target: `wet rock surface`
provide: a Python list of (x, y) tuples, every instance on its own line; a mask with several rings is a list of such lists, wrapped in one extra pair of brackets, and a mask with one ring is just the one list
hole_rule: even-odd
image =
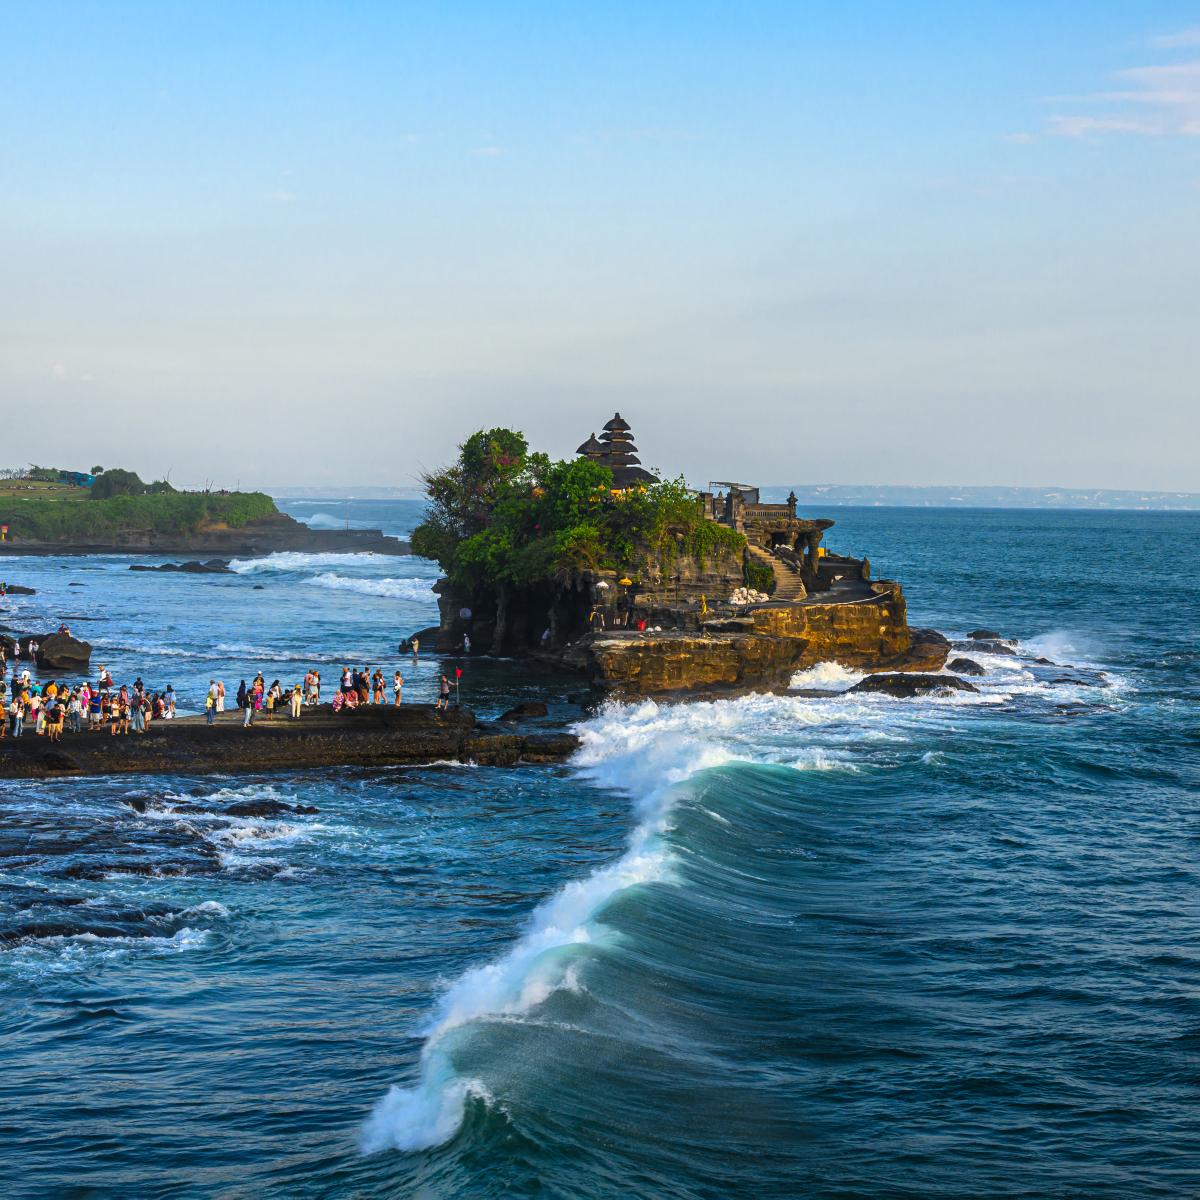
[(877, 674), (868, 676), (849, 690), (849, 693), (871, 693), (884, 694), (899, 698), (911, 698), (955, 691), (978, 693), (978, 689), (972, 684), (955, 676), (933, 675), (904, 674)]
[(157, 566), (151, 566), (139, 564), (131, 564), (129, 570), (137, 572), (179, 572), (193, 574), (214, 574), (219, 573), (234, 574), (229, 565), (229, 560), (216, 559), (206, 562), (202, 562), (194, 560), (181, 563), (168, 563)]
[(959, 657), (953, 659), (948, 662), (946, 669), (958, 675), (983, 676), (988, 672), (981, 665), (969, 659)]
[(980, 654), (988, 654), (1015, 657), (1017, 652), (1010, 646), (1000, 641), (989, 642), (973, 640), (953, 642), (952, 647), (955, 651)]

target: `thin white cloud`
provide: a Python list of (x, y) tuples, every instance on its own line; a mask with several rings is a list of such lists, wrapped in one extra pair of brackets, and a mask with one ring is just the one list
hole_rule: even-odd
[(1112, 112), (1101, 115), (1054, 115), (1048, 133), (1056, 136), (1083, 137), (1108, 133), (1129, 133), (1156, 136), (1200, 136), (1200, 62), (1130, 68), (1117, 73), (1117, 78), (1134, 86), (1125, 90), (1104, 92), (1076, 98), (1081, 104), (1136, 105), (1139, 112)]
[(503, 149), (498, 147), (482, 147), (472, 149), (472, 153), (479, 156), (492, 157), (500, 155), (504, 153)]
[(1149, 47), (1159, 49), (1190, 47), (1200, 45), (1200, 26), (1174, 34), (1151, 38), (1147, 43)]
[(1116, 117), (1095, 118), (1084, 116), (1071, 116), (1057, 115), (1050, 118), (1055, 124), (1046, 132), (1051, 136), (1082, 137), (1093, 134), (1121, 132), (1160, 135), (1164, 130), (1159, 126), (1124, 118)]

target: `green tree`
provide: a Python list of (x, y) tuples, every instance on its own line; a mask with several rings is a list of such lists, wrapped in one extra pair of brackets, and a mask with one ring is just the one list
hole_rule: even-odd
[(143, 494), (146, 488), (136, 473), (117, 468), (109, 470), (97, 478), (90, 489), (90, 499), (95, 500), (109, 499), (118, 496), (131, 496)]

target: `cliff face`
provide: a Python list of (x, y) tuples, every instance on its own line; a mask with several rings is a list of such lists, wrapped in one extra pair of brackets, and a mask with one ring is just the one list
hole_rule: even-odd
[(278, 551), (322, 552), (369, 552), (393, 555), (411, 554), (410, 545), (394, 537), (385, 537), (380, 530), (314, 530), (285, 514), (277, 513), (234, 528), (221, 524), (202, 525), (194, 534), (163, 533), (152, 530), (123, 530), (110, 535), (74, 535), (53, 541), (13, 538), (0, 544), (0, 555), (117, 553), (176, 554), (240, 557), (260, 555)]
[(907, 625), (905, 603), (900, 586), (887, 581), (874, 585), (878, 593), (871, 599), (842, 604), (786, 605), (758, 607), (745, 617), (702, 621), (699, 631), (615, 632), (588, 635), (561, 654), (563, 664), (588, 675), (594, 690), (620, 695), (650, 695), (674, 692), (696, 692), (787, 688), (793, 674), (822, 662), (836, 662), (846, 667), (879, 670), (938, 670), (945, 661), (948, 643), (924, 630), (916, 640)]
[(695, 621), (682, 615), (687, 605), (699, 605), (702, 596), (709, 608), (719, 607), (743, 582), (743, 551), (718, 548), (701, 560), (670, 546), (666, 554), (644, 548), (632, 588), (621, 586), (622, 572), (612, 570), (587, 571), (572, 581), (548, 581), (525, 589), (503, 584), (471, 592), (444, 578), (433, 587), (439, 596), (440, 630), (435, 648), (443, 652), (461, 648), (464, 635), (470, 636), (473, 649), (498, 655), (532, 654), (544, 649), (540, 638), (548, 631), (547, 643), (552, 649), (583, 637), (591, 627), (589, 619), (595, 607), (604, 607), (606, 625), (611, 627), (618, 602), (627, 602), (638, 615), (646, 617), (649, 623), (676, 626), (683, 620), (694, 627)]

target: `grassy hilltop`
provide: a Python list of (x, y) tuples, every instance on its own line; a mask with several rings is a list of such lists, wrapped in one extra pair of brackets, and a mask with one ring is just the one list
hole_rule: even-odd
[(80, 503), (64, 503), (59, 500), (26, 498), (0, 495), (0, 524), (8, 525), (8, 538), (51, 541), (80, 536), (100, 536), (135, 531), (182, 535), (194, 533), (203, 525), (223, 524), (237, 529), (252, 520), (277, 513), (274, 501), (267, 494), (252, 492), (222, 496), (203, 494), (126, 495)]

